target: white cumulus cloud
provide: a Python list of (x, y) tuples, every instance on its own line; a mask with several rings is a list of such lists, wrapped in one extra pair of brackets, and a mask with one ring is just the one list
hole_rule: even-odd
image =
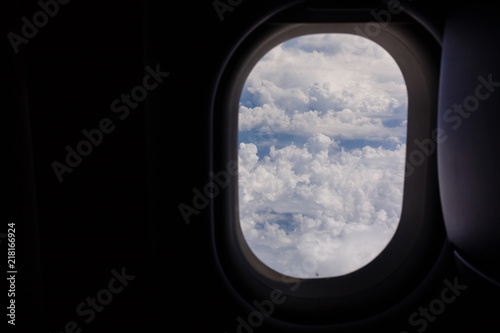
[(319, 34), (295, 38), (274, 48), (255, 67), (248, 78), (241, 96), (239, 112), (239, 192), (240, 222), (245, 238), (256, 255), (266, 264), (279, 272), (298, 277), (323, 277), (343, 275), (359, 268), (371, 261), (388, 243), (396, 230), (401, 212), (406, 143), (406, 111), (407, 99), (405, 82), (394, 60), (379, 46), (371, 42), (353, 44), (354, 36), (343, 34)]

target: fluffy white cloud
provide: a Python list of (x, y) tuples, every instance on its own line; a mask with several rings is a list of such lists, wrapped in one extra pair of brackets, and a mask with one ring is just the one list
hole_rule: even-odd
[[(255, 66), (249, 76), (244, 88), (242, 101), (244, 106), (250, 107), (273, 103), (282, 109), (293, 111), (294, 107), (300, 111), (315, 110), (325, 111), (332, 109), (336, 111), (347, 109), (357, 112), (391, 115), (395, 108), (401, 107), (401, 110), (406, 110), (406, 85), (395, 61), (387, 52), (374, 42), (347, 34), (319, 34), (296, 38), (279, 45), (267, 53)], [(358, 38), (363, 39), (362, 48), (358, 48), (354, 42)]]
[[(398, 225), (401, 208), (405, 146), (400, 144), (396, 150), (366, 147), (349, 151), (339, 147), (339, 143), (322, 134), (315, 134), (302, 148), (291, 145), (278, 150), (272, 145), (269, 155), (260, 160), (257, 155), (257, 147), (253, 144), (240, 143), (239, 167), (239, 192), (241, 225), (246, 239), (255, 253), (269, 266), (283, 273), (289, 272), (291, 266), (303, 267), (303, 261), (312, 256), (321, 264), (314, 272), (324, 276), (333, 276), (346, 273), (367, 263), (386, 246)], [(278, 255), (270, 249), (286, 251), (286, 256)], [(301, 277), (314, 276), (309, 272), (301, 272)], [(325, 257), (315, 255), (315, 251), (329, 254)]]
[[(239, 119), (240, 142), (239, 147), (239, 187), (240, 221), (244, 235), (251, 248), (262, 261), (277, 271), (299, 277), (334, 276), (345, 274), (361, 267), (373, 259), (388, 243), (396, 230), (401, 212), (406, 134), (406, 87), (400, 71), (392, 58), (381, 47), (370, 41), (353, 41), (356, 37), (340, 34), (306, 36), (291, 40), (273, 49), (255, 67), (248, 78), (240, 100)], [(358, 140), (358, 147), (344, 147), (346, 140)], [(383, 142), (381, 146), (365, 142)]]
[(244, 106), (240, 106), (239, 120), (239, 127), (240, 131), (254, 131), (271, 134), (280, 133), (307, 136), (320, 132), (336, 138), (353, 140), (358, 139), (373, 141), (381, 141), (385, 140), (393, 142), (399, 142), (406, 134), (406, 123), (400, 122), (401, 126), (393, 127), (389, 127), (385, 126), (381, 118), (371, 117), (355, 113), (347, 108), (341, 111), (328, 110), (324, 112), (315, 110), (311, 110), (304, 112), (294, 112), (289, 116), (284, 110), (280, 109), (273, 104), (265, 104), (261, 107), (248, 108)]

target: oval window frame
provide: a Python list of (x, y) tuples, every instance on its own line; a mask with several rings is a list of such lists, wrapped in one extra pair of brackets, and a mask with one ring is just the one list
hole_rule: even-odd
[[(287, 300), (275, 308), (274, 318), (297, 323), (338, 324), (378, 314), (401, 302), (424, 278), (436, 260), (445, 242), (445, 234), (440, 212), (435, 152), (412, 169), (407, 166), (406, 172), (411, 174), (405, 181), (401, 219), (396, 232), (386, 248), (371, 262), (357, 270), (345, 275), (327, 278), (303, 279), (288, 277), (267, 267), (251, 251), (242, 233), (239, 220), (238, 175), (229, 172), (229, 185), (211, 201), (212, 215), (212, 239), (218, 265), (238, 295), (250, 305), (252, 301), (269, 299), (273, 291), (280, 291)], [(253, 67), (270, 49), (291, 38), (314, 33), (348, 33), (356, 35), (356, 28), (363, 27), (367, 22), (309, 23), (268, 22), (262, 24), (242, 40), (226, 65), (217, 86), (212, 112), (211, 141), (212, 172), (216, 174), (222, 170), (227, 171), (232, 161), (237, 161), (238, 119), (238, 104), (243, 85)], [(426, 29), (408, 18), (388, 25), (375, 36), (364, 36), (381, 46), (394, 58), (401, 70), (407, 84), (408, 98), (408, 118), (406, 164), (411, 153), (419, 149), (413, 140), (429, 138), (436, 127), (437, 101), (440, 47)]]

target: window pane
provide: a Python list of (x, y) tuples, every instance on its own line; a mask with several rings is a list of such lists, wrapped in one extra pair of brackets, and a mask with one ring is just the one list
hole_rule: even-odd
[(244, 236), (253, 252), (267, 265), (278, 272), (295, 277), (311, 278), (343, 275), (358, 269), (370, 262), (385, 248), (394, 234), (400, 219), (403, 195), (405, 154), (406, 150), (407, 98), (406, 85), (401, 72), (393, 58), (379, 45), (365, 38), (348, 34), (314, 34), (291, 39), (275, 47), (258, 62), (248, 77), (240, 98), (238, 147), (239, 151), (239, 203), (240, 221)]

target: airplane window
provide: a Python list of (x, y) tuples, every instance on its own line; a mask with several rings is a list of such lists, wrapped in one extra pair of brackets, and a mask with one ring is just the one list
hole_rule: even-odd
[(243, 234), (250, 248), (262, 262), (277, 272), (299, 278), (320, 278), (344, 275), (363, 267), (375, 258), (389, 243), (398, 226), (402, 209), (407, 129), (407, 89), (401, 70), (387, 51), (373, 41), (351, 34), (329, 33), (305, 35), (288, 40), (269, 51), (254, 67), (247, 78), (240, 98), (238, 120), (238, 182), (240, 223)]

